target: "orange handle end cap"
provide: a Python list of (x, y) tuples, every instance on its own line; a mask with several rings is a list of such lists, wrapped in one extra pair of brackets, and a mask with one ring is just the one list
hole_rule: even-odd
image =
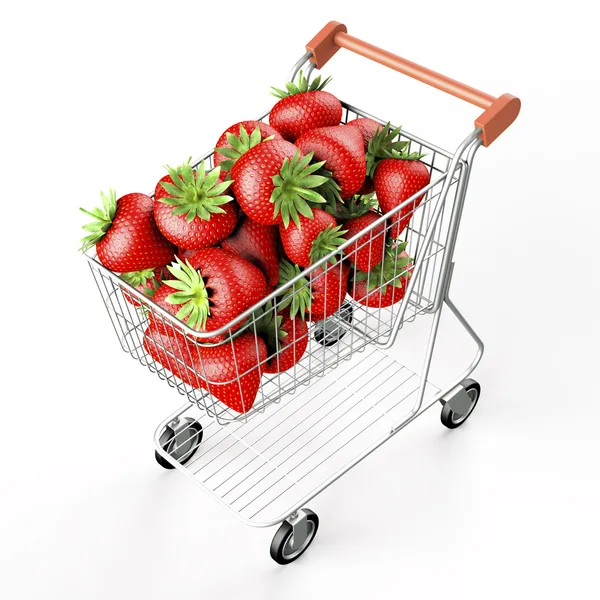
[(488, 146), (504, 132), (515, 120), (520, 112), (521, 104), (520, 99), (509, 94), (503, 94), (498, 98), (475, 121), (475, 127), (482, 129), (481, 137), (484, 146)]
[(347, 29), (344, 24), (334, 21), (330, 21), (306, 46), (307, 50), (312, 52), (313, 56), (310, 61), (315, 63), (317, 69), (322, 68), (326, 63), (340, 48), (335, 42), (334, 38), (337, 33), (342, 32), (346, 33)]

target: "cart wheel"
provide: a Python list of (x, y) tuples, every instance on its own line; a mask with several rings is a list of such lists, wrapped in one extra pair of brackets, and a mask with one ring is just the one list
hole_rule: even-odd
[[(185, 423), (182, 423), (176, 434), (171, 427), (167, 427), (160, 438), (160, 442), (164, 451), (181, 464), (188, 462), (192, 457), (202, 440), (203, 432), (201, 424), (195, 420), (190, 418), (186, 418)], [(155, 450), (155, 458), (159, 465), (168, 470), (175, 468), (173, 464), (167, 460)]]
[(270, 549), (270, 554), (274, 561), (281, 565), (285, 565), (294, 561), (303, 554), (313, 541), (318, 529), (319, 523), (318, 516), (312, 511), (308, 509), (302, 509), (306, 516), (307, 531), (305, 540), (296, 547), (293, 542), (293, 527), (289, 521), (284, 521), (279, 528), (272, 541)]
[(343, 319), (346, 323), (351, 324), (353, 319), (353, 306), (348, 302), (344, 302), (339, 310), (333, 316), (326, 320), (317, 322), (315, 325), (314, 339), (319, 343), (327, 347), (334, 345), (344, 337), (347, 333), (346, 329), (338, 325), (338, 319)]
[(476, 381), (472, 379), (464, 379), (461, 384), (469, 396), (470, 403), (465, 413), (461, 413), (452, 410), (448, 401), (444, 405), (441, 414), (441, 421), (443, 425), (450, 429), (453, 429), (458, 427), (464, 423), (472, 413), (479, 399), (481, 391), (480, 384)]

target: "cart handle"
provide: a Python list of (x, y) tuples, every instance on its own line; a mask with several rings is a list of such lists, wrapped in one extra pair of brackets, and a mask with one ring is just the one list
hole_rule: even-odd
[(511, 125), (519, 114), (521, 103), (518, 98), (509, 94), (504, 94), (497, 98), (368, 43), (348, 34), (346, 26), (336, 21), (330, 21), (305, 47), (313, 54), (310, 60), (320, 70), (340, 48), (344, 48), (411, 77), (486, 110), (475, 121), (475, 127), (480, 128), (483, 145), (487, 147)]

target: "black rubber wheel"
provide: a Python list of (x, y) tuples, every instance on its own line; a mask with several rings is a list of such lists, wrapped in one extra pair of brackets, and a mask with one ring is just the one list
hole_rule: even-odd
[[(160, 438), (160, 442), (164, 451), (181, 464), (185, 464), (191, 459), (202, 440), (203, 434), (203, 430), (201, 424), (193, 419), (187, 418), (187, 425), (175, 436), (173, 432), (170, 428), (166, 428)], [(159, 465), (166, 469), (170, 470), (175, 468), (173, 464), (167, 460), (155, 450), (155, 458)]]
[(316, 341), (324, 346), (328, 347), (336, 344), (345, 336), (347, 332), (344, 328), (339, 326), (336, 321), (342, 318), (346, 323), (351, 324), (353, 320), (353, 306), (348, 302), (344, 302), (338, 311), (328, 319), (319, 322), (315, 324), (315, 330), (313, 336)]
[(276, 533), (272, 541), (270, 549), (270, 554), (273, 560), (281, 565), (286, 565), (298, 559), (306, 550), (315, 538), (319, 524), (318, 516), (312, 511), (308, 509), (303, 509), (307, 517), (308, 534), (306, 540), (299, 549), (293, 549), (291, 541), (292, 541), (293, 527), (288, 521), (284, 521)]
[(473, 412), (478, 402), (481, 392), (481, 388), (479, 383), (472, 379), (466, 379), (462, 381), (462, 385), (465, 389), (471, 401), (468, 411), (464, 414), (460, 414), (452, 410), (449, 404), (445, 403), (441, 412), (441, 421), (444, 426), (450, 429), (454, 429), (462, 425), (469, 417)]

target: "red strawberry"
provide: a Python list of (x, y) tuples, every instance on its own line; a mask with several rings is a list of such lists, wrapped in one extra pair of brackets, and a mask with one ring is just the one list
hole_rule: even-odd
[[(348, 126), (356, 127), (360, 130), (363, 137), (365, 153), (367, 152), (369, 143), (376, 133), (384, 129), (380, 123), (369, 118), (357, 118), (345, 124)], [(374, 192), (374, 185), (371, 177), (367, 176), (358, 194), (365, 195), (370, 194)]]
[(117, 200), (115, 191), (111, 189), (108, 197), (102, 192), (103, 209), (94, 208), (90, 212), (82, 208), (80, 210), (93, 218), (95, 221), (82, 227), (90, 233), (82, 241), (81, 251), (85, 251), (95, 245), (98, 258), (102, 264), (113, 271), (120, 273), (151, 269), (170, 263), (174, 257), (174, 248), (161, 234), (154, 220), (152, 199), (148, 196), (138, 193), (127, 194)]
[(274, 140), (264, 142), (252, 148), (238, 159), (234, 165), (231, 174), (234, 181), (233, 187), (236, 198), (245, 214), (255, 221), (267, 225), (283, 223), (287, 225), (291, 219), (297, 223), (299, 214), (310, 216), (311, 210), (307, 202), (325, 203), (324, 198), (313, 189), (327, 182), (329, 178), (313, 174), (323, 166), (322, 162), (310, 165), (312, 153), (305, 156), (292, 144), (284, 140)]
[[(384, 213), (389, 212), (407, 200), (430, 183), (430, 174), (426, 165), (419, 160), (422, 155), (415, 153), (408, 153), (406, 149), (408, 142), (395, 142), (391, 141), (400, 133), (400, 128), (392, 130), (388, 128), (375, 135), (370, 144), (367, 159), (369, 174), (373, 176), (374, 185), (380, 207)], [(411, 219), (415, 210), (426, 195), (422, 194), (411, 203), (392, 216), (392, 227), (390, 232), (391, 238), (399, 238)]]
[(263, 225), (243, 216), (233, 234), (222, 242), (223, 248), (245, 259), (259, 268), (266, 275), (269, 286), (273, 287), (277, 284), (279, 273), (278, 227)]
[[(385, 221), (374, 227), (371, 231), (359, 237), (357, 241), (344, 249), (344, 253), (353, 264), (361, 271), (369, 272), (383, 260), (385, 252), (386, 230), (386, 223)], [(368, 213), (345, 222), (343, 226), (348, 230), (343, 237), (347, 240), (370, 226), (382, 216), (374, 211), (369, 211)]]
[(270, 124), (286, 139), (293, 142), (304, 133), (315, 128), (339, 125), (342, 115), (342, 106), (340, 101), (330, 93), (321, 90), (331, 80), (330, 76), (322, 82), (319, 76), (309, 85), (307, 80), (300, 71), (297, 85), (289, 82), (286, 85), (287, 92), (273, 87), (273, 94), (280, 99), (271, 110), (269, 117)]
[(235, 124), (228, 128), (219, 138), (215, 147), (214, 160), (214, 166), (221, 166), (221, 176), (225, 178), (238, 158), (250, 149), (266, 139), (282, 139), (281, 134), (268, 124), (260, 121), (245, 121)]
[(198, 355), (197, 346), (193, 341), (182, 336), (172, 337), (165, 332), (163, 328), (157, 327), (156, 323), (151, 323), (144, 333), (143, 346), (147, 353), (157, 362), (170, 371), (185, 383), (194, 388), (200, 388), (200, 380), (194, 369), (195, 359)]
[[(185, 323), (190, 327), (199, 331), (213, 331), (222, 327), (263, 298), (267, 290), (266, 278), (259, 269), (242, 258), (220, 248), (206, 248), (196, 252), (186, 264), (178, 260), (178, 267), (167, 267), (174, 278), (164, 282), (154, 295), (153, 301)], [(158, 315), (152, 319), (163, 332), (172, 333), (172, 329)]]
[(191, 343), (181, 344), (179, 340), (163, 334), (151, 325), (145, 332), (144, 345), (147, 352), (158, 362), (192, 387), (206, 389), (212, 396), (237, 412), (244, 413), (252, 408), (260, 386), (261, 371), (260, 366), (267, 358), (267, 351), (264, 341), (250, 332), (246, 332), (217, 346), (211, 347), (201, 347)]
[(284, 250), (289, 259), (295, 264), (306, 267), (322, 258), (341, 244), (344, 240), (342, 236), (343, 232), (333, 216), (320, 209), (312, 209), (313, 217), (309, 218), (299, 215), (299, 225), (291, 223), (286, 227), (280, 224), (279, 229)]
[(282, 372), (291, 368), (302, 358), (308, 345), (308, 328), (305, 322), (299, 317), (292, 318), (286, 309), (276, 311), (270, 301), (253, 315), (257, 335), (264, 340), (267, 350), (267, 360), (262, 369), (263, 373), (269, 374)]
[[(170, 275), (166, 267), (160, 267), (156, 269), (149, 269), (121, 274), (120, 277), (126, 282), (134, 287), (139, 291), (149, 298), (152, 298), (156, 291), (162, 284), (162, 279)], [(125, 299), (135, 307), (141, 306), (141, 303), (134, 297), (125, 291), (123, 293)]]
[(401, 301), (404, 297), (413, 266), (412, 260), (405, 251), (406, 242), (403, 242), (394, 247), (388, 247), (383, 262), (373, 268), (369, 273), (358, 271), (349, 287), (349, 295), (359, 303), (366, 306), (376, 308), (386, 307)]
[(223, 195), (232, 181), (222, 181), (219, 166), (206, 175), (204, 161), (194, 172), (189, 162), (176, 169), (167, 167), (169, 174), (161, 179), (156, 187), (154, 199), (154, 217), (159, 228), (167, 239), (181, 248), (197, 250), (215, 245), (228, 236), (234, 230), (237, 220), (237, 214), (231, 196)]
[(356, 118), (356, 119), (349, 121), (345, 126), (357, 127), (360, 131), (363, 137), (365, 154), (367, 152), (369, 143), (376, 133), (384, 129), (384, 128), (381, 124), (374, 120), (369, 118)]
[[(297, 313), (303, 319), (308, 318), (312, 321), (322, 320), (330, 316), (340, 308), (345, 298), (350, 268), (340, 260), (333, 263), (328, 262), (314, 270), (309, 276), (301, 278), (283, 293), (283, 298), (279, 305), (281, 309), (289, 306), (290, 317), (295, 317)], [(280, 266), (280, 277), (279, 286), (283, 285), (300, 273), (300, 267), (283, 260)]]
[(304, 154), (313, 152), (316, 160), (324, 161), (324, 168), (331, 172), (333, 178), (340, 186), (340, 194), (342, 198), (347, 198), (357, 193), (361, 188), (364, 182), (366, 174), (366, 168), (364, 146), (362, 135), (357, 127), (348, 127), (338, 126), (313, 129), (305, 133), (297, 140), (296, 144)]
[[(338, 203), (336, 212), (336, 216), (340, 219), (346, 232), (343, 236), (345, 240), (349, 240), (371, 225), (380, 218), (381, 214), (374, 210), (377, 206), (377, 202), (372, 193), (368, 195), (356, 195), (345, 203)], [(344, 253), (357, 269), (367, 272), (383, 260), (387, 227), (387, 221), (384, 221), (363, 235), (354, 243), (344, 249)]]

